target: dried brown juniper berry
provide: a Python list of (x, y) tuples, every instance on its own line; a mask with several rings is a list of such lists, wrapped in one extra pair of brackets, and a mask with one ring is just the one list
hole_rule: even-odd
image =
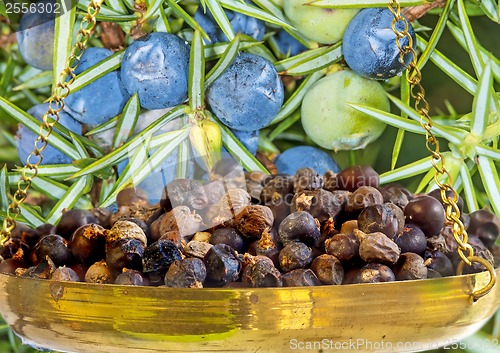
[(123, 238), (115, 241), (107, 246), (106, 253), (106, 263), (114, 278), (123, 272), (123, 268), (138, 270), (143, 270), (142, 262), (142, 258), (144, 254), (145, 248), (142, 242), (133, 238)]
[(342, 263), (351, 264), (355, 262), (359, 259), (359, 252), (360, 242), (353, 233), (346, 234), (340, 233), (335, 235), (331, 238), (325, 241), (325, 245), (326, 253), (334, 256), (342, 262)]
[(398, 261), (401, 251), (394, 241), (381, 232), (376, 232), (374, 233), (366, 234), (360, 243), (359, 253), (361, 258), (365, 261), (390, 265), (394, 264)]
[(48, 257), (52, 260), (57, 267), (69, 264), (72, 258), (71, 252), (68, 246), (68, 241), (59, 235), (52, 234), (43, 237), (35, 246), (31, 253), (30, 258), (33, 265), (37, 265)]
[(283, 287), (292, 287), (313, 286), (319, 286), (322, 284), (317, 277), (311, 269), (297, 269), (283, 274), (282, 277)]
[(278, 230), (279, 234), (279, 237), (283, 244), (286, 244), (290, 242), (302, 242), (310, 246), (317, 245), (321, 235), (319, 221), (315, 220), (313, 216), (307, 212), (303, 211), (296, 211), (287, 216), (281, 223)]
[(206, 278), (207, 274), (206, 266), (202, 260), (197, 258), (184, 258), (186, 259), (174, 261), (170, 266), (165, 276), (165, 286), (169, 287), (184, 288), (202, 288)]
[(121, 285), (139, 286), (148, 285), (148, 281), (147, 279), (142, 272), (136, 270), (124, 269), (123, 272), (118, 275), (115, 279), (114, 284)]
[(68, 267), (64, 266), (60, 267), (58, 267), (53, 273), (51, 277), (51, 280), (55, 281), (68, 282), (79, 282), (80, 278), (76, 272), (72, 269)]
[(474, 235), (478, 237), (483, 242), (485, 246), (491, 250), (497, 239), (500, 233), (500, 218), (492, 212), (486, 209), (481, 209), (470, 214), (470, 223), (467, 229), (468, 235)]
[(106, 284), (113, 283), (113, 277), (107, 266), (106, 262), (103, 260), (93, 264), (93, 265), (89, 267), (85, 275), (85, 282), (91, 283)]
[(305, 244), (300, 242), (291, 242), (284, 247), (280, 252), (279, 257), (280, 266), (283, 271), (286, 272), (301, 268), (304, 268), (309, 265), (312, 261), (312, 249)]
[(143, 272), (149, 276), (152, 285), (162, 285), (164, 281), (164, 277), (170, 266), (173, 262), (182, 258), (182, 255), (176, 244), (168, 240), (158, 240), (158, 241), (150, 245), (145, 249), (143, 257)]
[(411, 280), (426, 279), (428, 271), (423, 258), (415, 253), (408, 252), (401, 255), (397, 263), (392, 267), (396, 280), (401, 281), (407, 280)]
[(313, 190), (320, 189), (323, 185), (323, 176), (318, 173), (314, 170), (310, 168), (302, 168), (297, 170), (294, 179), (294, 193), (300, 192), (306, 190)]
[(105, 254), (106, 234), (106, 230), (98, 224), (88, 224), (77, 229), (72, 235), (70, 243), (70, 249), (74, 259), (89, 266), (95, 262), (104, 259)]
[(281, 287), (282, 283), (281, 274), (275, 266), (271, 259), (265, 256), (246, 256), (245, 259), (246, 265), (242, 273), (242, 283), (247, 287)]
[(445, 277), (454, 275), (454, 270), (453, 265), (451, 261), (443, 252), (439, 251), (425, 251), (424, 256), (424, 264), (427, 266), (428, 270), (432, 270), (434, 273), (438, 273), (440, 277)]
[(338, 285), (342, 283), (344, 276), (344, 271), (343, 267), (341, 263), (335, 256), (327, 254), (322, 254), (314, 259), (311, 265), (311, 270), (314, 272), (321, 283), (331, 285)]
[(141, 227), (136, 224), (135, 222), (131, 222), (126, 220), (122, 220), (114, 223), (114, 224), (110, 231), (107, 232), (106, 237), (106, 244), (109, 245), (120, 239), (136, 239), (142, 243), (145, 247), (147, 244), (147, 239), (146, 235)]
[(384, 204), (377, 204), (368, 206), (362, 210), (358, 217), (358, 226), (360, 230), (366, 233), (370, 233), (381, 232), (388, 236), (391, 240), (398, 234), (401, 227), (400, 224), (404, 224), (403, 214), (396, 214), (393, 208)]
[(370, 283), (391, 282), (396, 281), (395, 276), (392, 270), (388, 266), (378, 263), (369, 263), (361, 268), (356, 274), (353, 283)]
[(235, 251), (229, 246), (225, 244), (218, 244), (212, 246), (203, 259), (207, 270), (207, 282), (212, 285), (221, 286), (239, 279), (242, 264)]
[(301, 211), (305, 211), (311, 214), (315, 218), (317, 218), (320, 222), (324, 222), (331, 218), (335, 218), (342, 208), (341, 200), (333, 193), (323, 189), (318, 189), (316, 190), (307, 190), (296, 193), (293, 198), (290, 208), (291, 212)]
[(274, 217), (272, 211), (268, 207), (260, 205), (248, 205), (243, 211), (236, 215), (235, 220), (236, 228), (244, 237), (249, 238), (260, 238), (264, 231), (270, 231), (274, 223)]
[(347, 203), (345, 207), (345, 211), (349, 213), (358, 213), (367, 207), (375, 205), (381, 205), (383, 202), (383, 198), (381, 193), (376, 188), (369, 186), (361, 186), (353, 192), (348, 196)]
[(238, 252), (243, 253), (245, 249), (246, 245), (244, 238), (242, 236), (236, 229), (228, 227), (222, 227), (214, 230), (210, 237), (209, 242), (213, 245), (220, 244), (224, 244), (228, 245)]

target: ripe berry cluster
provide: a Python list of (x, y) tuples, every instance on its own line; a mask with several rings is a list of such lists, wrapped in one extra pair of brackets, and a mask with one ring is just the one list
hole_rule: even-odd
[[(452, 276), (460, 260), (451, 225), (446, 222), (445, 213), (438, 190), (429, 194), (415, 195), (396, 185), (380, 187), (378, 174), (368, 166), (353, 166), (336, 173), (330, 170), (321, 175), (311, 168), (301, 168), (294, 174), (266, 175), (260, 172), (247, 172), (240, 181), (229, 178), (223, 184), (219, 182), (203, 183), (190, 179), (177, 179), (168, 185), (159, 204), (151, 205), (141, 189), (125, 189), (117, 196), (118, 208), (114, 213), (107, 209), (74, 210), (66, 212), (57, 226), (47, 224), (36, 229), (19, 226), (1, 254), (0, 272), (33, 278), (117, 284), (199, 288), (204, 287), (264, 287), (330, 285), (409, 280)], [(469, 241), (477, 255), (492, 263), (498, 250), (495, 242), (500, 232), (500, 219), (488, 210), (482, 210), (461, 215), (469, 233)], [(466, 268), (466, 273), (484, 271), (481, 264)]]

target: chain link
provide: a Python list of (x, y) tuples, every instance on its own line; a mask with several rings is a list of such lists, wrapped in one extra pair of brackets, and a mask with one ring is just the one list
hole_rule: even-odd
[[(409, 33), (409, 25), (408, 21), (401, 13), (400, 3), (396, 0), (389, 0), (388, 8), (392, 13), (394, 17), (391, 27), (396, 36), (396, 44), (400, 51), (399, 61), (407, 68), (406, 73), (406, 78), (410, 85), (411, 89), (411, 95), (415, 100), (415, 108), (421, 119), (421, 126), (424, 128), (426, 136), (426, 147), (431, 155), (431, 160), (433, 167), (436, 171), (434, 178), (436, 184), (440, 189), (441, 198), (446, 206), (446, 219), (453, 224), (453, 236), (458, 245), (458, 253), (462, 261), (457, 270), (457, 274), (461, 274), (463, 269), (464, 264), (470, 266), (474, 262), (479, 263), (485, 267), (490, 274), (490, 282), (483, 288), (473, 293), (473, 297), (477, 299), (489, 293), (495, 284), (496, 280), (496, 274), (492, 265), (487, 261), (474, 255), (474, 250), (468, 242), (468, 235), (464, 225), (460, 217), (460, 210), (457, 204), (458, 200), (458, 194), (452, 185), (452, 178), (445, 166), (445, 158), (440, 149), (440, 145), (438, 140), (432, 131), (433, 123), (429, 113), (429, 104), (425, 97), (425, 91), (421, 83), (422, 75), (417, 63), (417, 54), (413, 46), (414, 42), (413, 38)], [(410, 54), (411, 58), (410, 63), (406, 65), (405, 60)], [(408, 41), (407, 45), (402, 44), (403, 39)], [(449, 182), (441, 182), (441, 177), (442, 177)], [(405, 26), (400, 30), (396, 27), (401, 25)], [(447, 196), (450, 192), (452, 196)]]
[(96, 25), (96, 17), (104, 0), (92, 0), (89, 6), (87, 14), (83, 18), (76, 39), (76, 43), (73, 47), (66, 63), (66, 67), (60, 72), (57, 85), (52, 95), (49, 99), (49, 106), (47, 111), (43, 116), (43, 120), (40, 126), (39, 134), (35, 141), (33, 150), (27, 158), (26, 163), (17, 184), (17, 189), (7, 210), (7, 214), (0, 234), (0, 247), (9, 241), (12, 232), (16, 226), (16, 221), (21, 213), (21, 206), (27, 198), (29, 189), (31, 188), (33, 179), (38, 175), (38, 168), (41, 164), (43, 160), (43, 152), (47, 146), (49, 138), (60, 118), (59, 114), (64, 108), (64, 100), (71, 92), (70, 86), (75, 80), (76, 76), (74, 72), (80, 63), (81, 58), (84, 53), (92, 32)]

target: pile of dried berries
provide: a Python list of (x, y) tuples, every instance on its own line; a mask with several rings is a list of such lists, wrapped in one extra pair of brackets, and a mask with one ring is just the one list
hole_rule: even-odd
[[(140, 189), (125, 189), (117, 197), (117, 209), (72, 210), (65, 213), (57, 226), (46, 225), (33, 229), (19, 225), (1, 253), (0, 272), (26, 277), (68, 281), (197, 288), (208, 287), (270, 287), (368, 283), (433, 278), (453, 275), (460, 260), (451, 225), (447, 223), (439, 189), (427, 195), (414, 195), (400, 186), (379, 187), (379, 176), (372, 168), (365, 166), (349, 167), (336, 174), (330, 171), (322, 175), (309, 168), (299, 169), (295, 175), (269, 175), (259, 172), (236, 173), (230, 163), (219, 163), (211, 174), (213, 182), (207, 183), (189, 179), (176, 179), (166, 187), (160, 205), (150, 205)], [(500, 232), (500, 218), (484, 209), (461, 216), (469, 235), (469, 242), (479, 256), (494, 264), (494, 253), (500, 253), (495, 243)], [(484, 271), (483, 265), (476, 264), (465, 268), (466, 273)]]

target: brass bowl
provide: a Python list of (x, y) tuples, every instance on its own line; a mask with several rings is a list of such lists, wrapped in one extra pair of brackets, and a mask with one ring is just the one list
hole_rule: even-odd
[(0, 310), (7, 323), (28, 344), (68, 352), (275, 352), (337, 350), (364, 352), (406, 352), (426, 350), (451, 343), (475, 332), (493, 315), (500, 304), (500, 290), (498, 285), (487, 295), (473, 304), (470, 294), (475, 288), (482, 288), (488, 281), (488, 273), (438, 279), (361, 285), (255, 289), (178, 289), (155, 287), (136, 287), (60, 282), (23, 278), (0, 274)]

